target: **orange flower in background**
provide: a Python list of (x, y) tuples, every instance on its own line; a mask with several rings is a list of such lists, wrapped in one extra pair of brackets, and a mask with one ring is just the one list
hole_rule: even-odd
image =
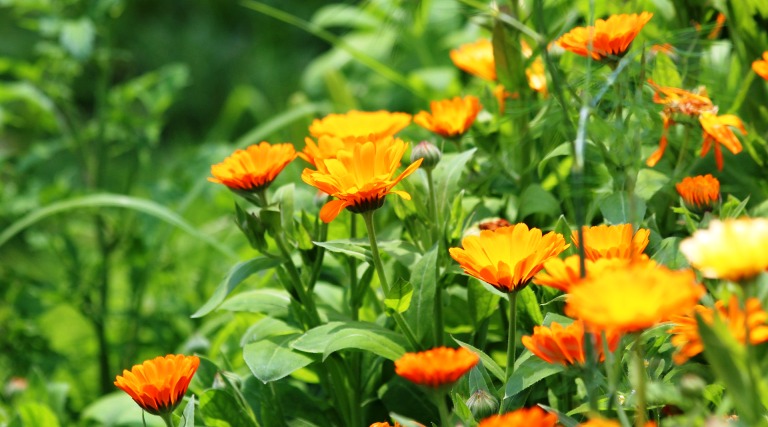
[(371, 112), (352, 110), (343, 114), (330, 114), (321, 119), (315, 119), (309, 127), (310, 134), (315, 137), (328, 136), (333, 136), (341, 138), (368, 136), (375, 139), (387, 136), (393, 136), (410, 124), (411, 120), (411, 114), (396, 112), (390, 112), (382, 110)]
[(765, 51), (762, 56), (762, 59), (755, 60), (752, 64), (752, 68), (754, 72), (764, 79), (768, 81), (768, 51)]
[(728, 114), (719, 116), (712, 113), (702, 113), (699, 117), (699, 121), (704, 132), (704, 139), (702, 144), (701, 157), (705, 157), (712, 145), (714, 145), (714, 150), (716, 163), (718, 170), (723, 170), (723, 157), (721, 147), (723, 145), (734, 154), (739, 154), (742, 150), (742, 146), (730, 127), (735, 127), (739, 129), (743, 135), (748, 134), (742, 122), (737, 116)]
[(474, 122), (477, 115), (482, 108), (477, 97), (471, 96), (467, 96), (463, 98), (457, 97), (452, 99), (439, 101), (431, 101), (430, 106), (431, 112), (421, 111), (414, 117), (414, 122), (419, 125), (433, 132), (446, 137), (452, 137), (460, 135), (466, 132)]
[(223, 184), (233, 190), (258, 191), (266, 188), (289, 163), (297, 156), (293, 145), (289, 143), (277, 144), (272, 145), (266, 142), (262, 142), (257, 145), (251, 145), (245, 150), (237, 150), (230, 156), (220, 163), (211, 166), (212, 177), (208, 177), (209, 181)]
[(741, 219), (712, 220), (707, 229), (701, 229), (694, 232), (692, 236), (683, 240), (680, 245), (680, 249), (692, 266), (698, 270), (707, 278), (716, 278), (737, 281), (749, 279), (768, 269), (768, 251), (764, 248), (768, 238), (768, 219), (762, 218), (739, 218)]
[[(640, 257), (649, 242), (650, 230), (646, 229), (640, 228), (633, 234), (633, 228), (631, 224), (621, 224), (617, 225), (602, 225), (587, 227), (583, 227), (584, 240), (586, 241), (584, 250), (586, 258), (594, 261), (601, 258), (619, 258), (632, 259)], [(571, 236), (574, 244), (578, 247), (580, 245), (577, 231), (573, 231)]]
[(401, 427), (401, 425), (397, 422), (395, 421), (394, 425), (389, 424), (391, 423), (385, 422), (379, 422), (371, 424), (369, 427)]
[(342, 150), (350, 150), (357, 143), (357, 139), (353, 137), (347, 138), (341, 138), (333, 136), (323, 135), (316, 142), (309, 137), (305, 138), (305, 148), (297, 154), (301, 158), (314, 166), (323, 159), (334, 158)]
[(351, 151), (341, 151), (336, 158), (322, 160), (316, 165), (319, 170), (304, 169), (301, 177), (303, 181), (336, 198), (326, 203), (320, 210), (320, 218), (327, 223), (331, 221), (345, 208), (354, 213), (361, 213), (377, 209), (383, 205), (385, 196), (392, 193), (410, 201), (410, 196), (407, 192), (392, 190), (394, 186), (417, 169), (424, 159), (419, 159), (411, 164), (401, 173), (393, 178), (408, 145), (398, 138), (386, 137), (380, 140), (356, 143)]
[(711, 208), (714, 203), (720, 199), (720, 184), (718, 180), (710, 174), (691, 177), (684, 178), (681, 182), (676, 184), (676, 189), (678, 193), (682, 198), (686, 205), (695, 209), (706, 209)]
[(674, 271), (660, 265), (654, 265), (647, 263), (632, 263), (626, 267), (607, 270), (599, 276), (586, 277), (578, 286), (574, 286), (570, 289), (565, 310), (566, 315), (582, 320), (591, 327), (625, 333), (643, 330), (673, 317), (687, 312), (695, 306), (698, 300), (705, 292), (704, 287), (696, 282), (694, 273), (690, 270)]
[[(602, 419), (603, 418), (597, 418), (578, 424), (578, 427), (622, 427), (622, 425), (619, 421)], [(655, 427), (658, 425), (653, 421), (649, 421), (644, 424), (644, 427)]]
[(180, 402), (187, 390), (189, 384), (199, 365), (200, 361), (197, 356), (173, 355), (168, 355), (164, 357), (158, 357), (144, 362), (140, 365), (134, 365), (130, 371), (124, 370), (122, 374), (117, 376), (114, 384), (125, 392), (144, 410), (155, 415), (167, 414), (173, 411)]
[(494, 415), (484, 419), (479, 422), (479, 427), (505, 427), (514, 426), (537, 427), (553, 427), (558, 423), (558, 418), (556, 414), (547, 412), (537, 406), (529, 408), (522, 408), (515, 411), (506, 413), (501, 415)]
[[(567, 293), (572, 286), (577, 285), (581, 282), (579, 255), (575, 254), (563, 259), (557, 258), (553, 258), (544, 263), (544, 269), (535, 276), (533, 280), (537, 285), (553, 287)], [(648, 259), (648, 255), (642, 254), (635, 259), (629, 258), (600, 258), (595, 260), (585, 259), (586, 276), (599, 276), (603, 271), (613, 268), (624, 267), (633, 262), (641, 262), (656, 263)]]
[(582, 56), (590, 56), (595, 60), (601, 60), (607, 57), (620, 57), (627, 51), (631, 43), (648, 21), (652, 18), (653, 14), (648, 12), (643, 12), (639, 14), (628, 14), (612, 15), (607, 20), (600, 19), (596, 20), (595, 25), (586, 27), (576, 27), (558, 39), (555, 43), (567, 50)]
[(726, 309), (723, 301), (716, 301), (714, 308), (698, 305), (693, 309), (694, 313), (678, 316), (671, 319), (675, 326), (667, 331), (672, 335), (671, 343), (678, 348), (673, 357), (675, 364), (681, 364), (704, 351), (704, 346), (700, 336), (695, 314), (699, 315), (706, 324), (713, 325), (715, 316), (725, 323), (732, 336), (739, 342), (743, 344), (746, 340), (745, 319), (748, 326), (751, 344), (758, 344), (768, 341), (768, 314), (763, 309), (758, 298), (749, 298), (746, 303), (746, 316), (739, 306), (739, 302), (736, 296), (732, 296)]
[[(571, 365), (576, 364), (584, 365), (586, 358), (584, 348), (584, 323), (578, 320), (565, 327), (553, 321), (549, 327), (541, 326), (534, 326), (533, 336), (522, 336), (522, 344), (536, 356), (551, 364)], [(607, 332), (609, 350), (613, 351), (618, 345), (621, 336), (613, 332)], [(602, 341), (601, 335), (596, 335), (597, 341), (595, 348), (596, 353), (600, 361), (604, 360)]]
[(427, 351), (405, 354), (395, 362), (395, 373), (414, 383), (435, 388), (451, 385), (476, 365), (479, 361), (479, 356), (471, 351), (461, 347), (457, 349), (445, 347), (438, 347)]
[(468, 73), (490, 81), (495, 81), (497, 77), (493, 52), (492, 42), (487, 39), (481, 39), (474, 42), (461, 45), (459, 48), (450, 51), (450, 57), (453, 63), (460, 69)]
[(541, 230), (534, 228), (529, 229), (526, 224), (520, 223), (513, 226), (481, 231), (479, 235), (466, 237), (462, 241), (463, 248), (449, 248), (450, 256), (461, 265), (465, 273), (484, 281), (503, 292), (515, 292), (525, 287), (536, 273), (540, 271), (547, 260), (557, 256), (568, 247), (562, 235), (551, 231), (544, 236)]

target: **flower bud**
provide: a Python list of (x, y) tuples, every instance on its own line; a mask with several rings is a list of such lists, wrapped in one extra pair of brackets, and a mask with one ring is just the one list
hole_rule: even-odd
[(420, 167), (427, 170), (433, 169), (437, 165), (441, 158), (442, 154), (439, 148), (430, 142), (425, 140), (416, 145), (412, 150), (410, 160), (412, 164), (419, 159), (424, 159)]
[(496, 413), (499, 409), (499, 402), (497, 398), (482, 389), (477, 389), (466, 402), (467, 406), (477, 421), (490, 416)]

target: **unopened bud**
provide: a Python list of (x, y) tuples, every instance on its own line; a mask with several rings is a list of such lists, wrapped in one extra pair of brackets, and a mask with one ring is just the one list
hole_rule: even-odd
[(470, 397), (467, 401), (466, 404), (477, 421), (490, 416), (496, 413), (499, 409), (499, 402), (497, 398), (482, 389), (477, 389)]
[(413, 163), (419, 159), (423, 159), (421, 166), (421, 168), (431, 170), (438, 164), (442, 156), (440, 149), (436, 146), (428, 141), (422, 141), (414, 147), (411, 153), (410, 161)]

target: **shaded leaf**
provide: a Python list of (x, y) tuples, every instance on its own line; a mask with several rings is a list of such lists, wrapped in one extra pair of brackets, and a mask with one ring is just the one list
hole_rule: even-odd
[(274, 337), (248, 344), (244, 347), (243, 352), (244, 359), (253, 374), (260, 380), (265, 383), (281, 379), (289, 375), (297, 370), (306, 366), (313, 362), (314, 358), (308, 355), (292, 349), (290, 345), (298, 336), (297, 334), (285, 335), (287, 336)]

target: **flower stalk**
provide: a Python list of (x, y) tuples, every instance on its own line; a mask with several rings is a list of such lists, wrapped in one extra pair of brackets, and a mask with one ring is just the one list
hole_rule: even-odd
[(509, 301), (509, 326), (508, 335), (507, 358), (507, 364), (505, 373), (505, 377), (507, 381), (509, 380), (514, 371), (514, 367), (516, 359), (515, 349), (516, 351), (516, 329), (517, 317), (516, 304), (518, 291), (507, 293)]

